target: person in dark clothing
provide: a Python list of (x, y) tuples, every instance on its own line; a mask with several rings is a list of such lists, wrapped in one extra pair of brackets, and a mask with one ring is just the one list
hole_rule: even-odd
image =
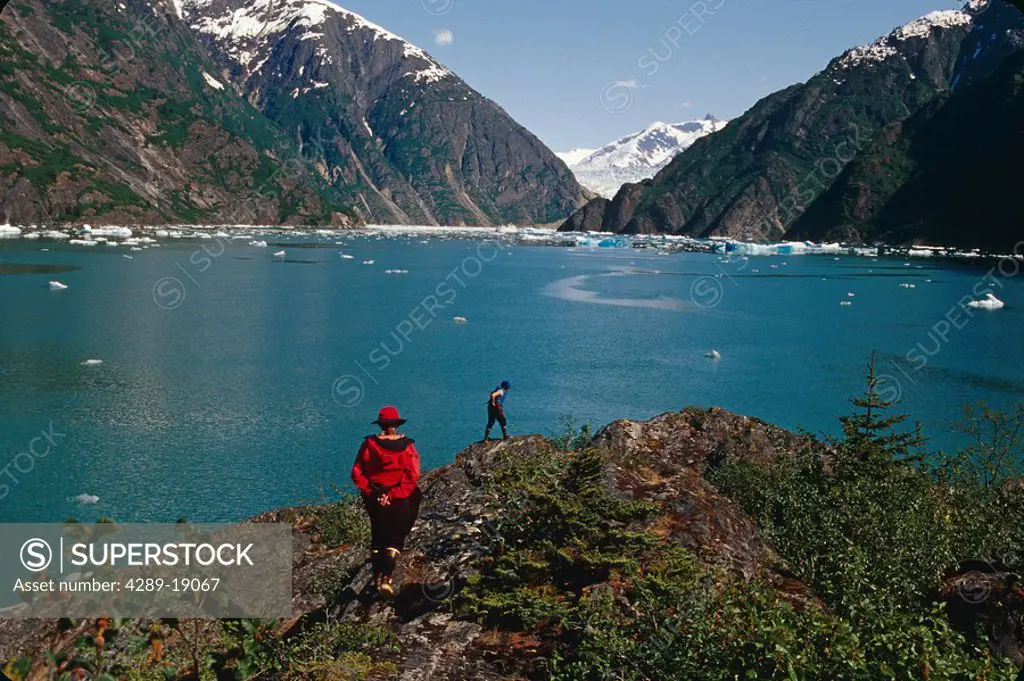
[(352, 479), (360, 491), (371, 525), (371, 562), (373, 569), (375, 584), (380, 592), (386, 595), (394, 595), (393, 574), (406, 540), (417, 519), (422, 495), (417, 485), (420, 475), (420, 459), (413, 440), (397, 432), (397, 428), (405, 423), (394, 406), (385, 406), (374, 423), (380, 426), (382, 433), (366, 437), (360, 448), (352, 469)]
[(511, 381), (505, 380), (496, 388), (490, 393), (488, 404), (488, 418), (484, 440), (486, 443), (490, 438), (490, 432), (496, 422), (500, 425), (503, 439), (507, 439), (508, 435), (507, 428), (507, 420), (504, 411), (504, 402), (508, 392), (511, 388)]

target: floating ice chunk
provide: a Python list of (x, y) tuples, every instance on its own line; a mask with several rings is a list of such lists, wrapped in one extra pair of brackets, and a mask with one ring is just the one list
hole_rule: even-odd
[(713, 349), (709, 352), (705, 356), (713, 360), (718, 360), (721, 358), (721, 354), (717, 350)]
[(362, 265), (371, 265), (375, 264), (375, 260), (374, 260), (370, 259), (372, 260), (367, 260), (363, 261)]
[(287, 253), (284, 249), (280, 251), (276, 252), (272, 255), (275, 257), (284, 257), (288, 254)]
[(458, 324), (464, 324), (468, 323), (468, 319), (466, 317), (458, 316), (453, 316), (453, 321)]
[(56, 291), (65, 290), (69, 287), (67, 285), (61, 282), (57, 281), (49, 281), (49, 287), (51, 291)]
[(99, 242), (94, 240), (78, 239), (70, 239), (68, 243), (73, 245), (92, 246), (96, 246)]
[(100, 499), (98, 496), (85, 493), (82, 493), (73, 498), (73, 501), (80, 504), (87, 505), (93, 505), (98, 504)]
[(841, 307), (842, 306), (852, 306), (853, 302), (848, 300), (844, 300), (840, 302)]
[(972, 308), (992, 310), (1000, 309), (1004, 307), (1005, 303), (997, 298), (991, 293), (987, 293), (985, 299), (981, 300), (975, 300), (968, 303), (968, 306)]
[(356, 257), (348, 254), (343, 253), (339, 256), (343, 259), (349, 260), (354, 258)]
[(123, 258), (128, 259), (133, 259), (133, 256), (127, 254), (123, 254)]
[(136, 252), (144, 250), (140, 247), (134, 246), (130, 248), (131, 251)]
[(407, 274), (409, 270), (405, 269), (389, 269), (384, 271), (387, 274)]
[(916, 285), (912, 283), (901, 283), (900, 282), (899, 287), (907, 289), (912, 289), (916, 288)]
[(98, 366), (103, 363), (103, 359), (88, 359), (81, 362), (81, 366)]
[(257, 240), (253, 241), (249, 242), (249, 246), (260, 248), (264, 248), (268, 247), (267, 241)]
[(0, 225), (0, 238), (16, 238), (20, 236), (22, 232), (20, 228), (12, 226), (8, 224)]
[(132, 230), (126, 227), (108, 226), (106, 227), (93, 228), (91, 229), (82, 231), (88, 231), (94, 238), (99, 236), (128, 238), (132, 236)]
[(855, 297), (856, 294), (848, 291), (847, 296), (851, 298)]

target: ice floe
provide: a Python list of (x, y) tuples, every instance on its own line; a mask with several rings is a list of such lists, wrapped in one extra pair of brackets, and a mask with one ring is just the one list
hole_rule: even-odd
[(997, 298), (991, 293), (986, 293), (986, 299), (970, 301), (968, 304), (969, 308), (993, 310), (1004, 308), (1005, 303)]

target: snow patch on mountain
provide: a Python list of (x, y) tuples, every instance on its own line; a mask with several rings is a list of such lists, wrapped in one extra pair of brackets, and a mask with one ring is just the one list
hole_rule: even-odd
[(958, 28), (973, 25), (974, 19), (969, 12), (961, 10), (942, 10), (932, 12), (901, 27), (897, 28), (887, 35), (882, 37), (870, 44), (853, 48), (840, 57), (837, 63), (838, 69), (848, 69), (866, 63), (876, 62), (880, 63), (899, 55), (898, 44), (911, 38), (927, 38), (933, 30)]
[(605, 197), (613, 197), (624, 184), (639, 182), (653, 177), (676, 156), (702, 137), (723, 128), (728, 123), (709, 115), (705, 119), (672, 124), (657, 122), (638, 132), (626, 136), (580, 158), (581, 153), (586, 150), (578, 149), (558, 154), (569, 166), (583, 186)]
[(404, 58), (416, 62), (402, 75), (420, 82), (432, 83), (452, 75), (451, 71), (441, 65), (426, 52), (393, 33), (355, 13), (326, 0), (245, 0), (218, 13), (215, 9), (217, 0), (175, 0), (193, 29), (214, 39), (227, 54), (252, 73), (260, 69), (279, 34), (304, 29), (297, 39), (320, 41), (325, 63), (333, 63), (331, 56), (332, 46), (326, 43), (324, 27), (332, 19), (340, 20), (344, 31), (350, 33), (361, 31), (367, 33), (368, 42), (384, 41), (401, 43)]
[(207, 84), (211, 87), (217, 90), (223, 90), (225, 86), (208, 73), (203, 70), (202, 74)]
[(556, 152), (556, 155), (567, 165), (571, 167), (578, 164), (596, 151), (596, 149), (588, 148), (577, 148), (564, 152)]

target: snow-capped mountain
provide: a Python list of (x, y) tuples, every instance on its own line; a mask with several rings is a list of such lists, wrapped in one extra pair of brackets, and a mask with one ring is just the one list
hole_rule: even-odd
[(590, 148), (577, 148), (564, 152), (556, 152), (556, 155), (571, 168), (573, 166), (579, 163), (596, 151), (596, 149)]
[(840, 57), (835, 66), (840, 69), (847, 69), (872, 62), (881, 62), (901, 56), (900, 44), (912, 39), (926, 39), (930, 37), (933, 30), (970, 27), (974, 21), (970, 12), (958, 10), (942, 10), (930, 13), (899, 28), (871, 43), (848, 51)]
[(327, 0), (175, 0), (176, 10), (200, 37), (222, 69), (215, 77), (228, 81), (259, 110), (291, 134), (327, 182), (342, 190), (367, 222), (427, 224), (461, 224), (550, 223), (567, 214), (583, 201), (582, 190), (566, 167), (539, 140), (423, 50), (370, 21)]
[(723, 128), (727, 122), (719, 120), (710, 114), (703, 119), (679, 123), (656, 122), (643, 130), (629, 135), (585, 155), (579, 149), (558, 154), (570, 166), (581, 185), (605, 197), (613, 197), (623, 184), (639, 182), (653, 177), (678, 154), (689, 147), (698, 139)]

